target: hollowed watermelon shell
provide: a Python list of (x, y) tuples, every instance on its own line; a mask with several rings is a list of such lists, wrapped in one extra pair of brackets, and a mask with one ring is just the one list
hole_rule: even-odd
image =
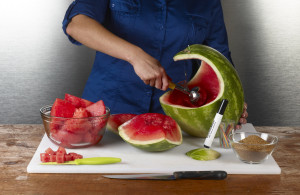
[(244, 96), (243, 88), (237, 72), (227, 58), (213, 48), (206, 46), (196, 44), (198, 45), (192, 45), (174, 56), (175, 61), (180, 60), (197, 59), (202, 61), (200, 68), (194, 76), (188, 83), (188, 87), (191, 89), (196, 86), (200, 86), (200, 95), (206, 99), (199, 99), (198, 104), (194, 105), (189, 104), (187, 100), (188, 97), (184, 97), (175, 90), (166, 92), (159, 99), (162, 107), (166, 114), (170, 116), (177, 121), (183, 131), (193, 136), (200, 137), (206, 137), (215, 115), (219, 108), (222, 99), (227, 99), (229, 102), (223, 117), (225, 119), (231, 119), (237, 122), (243, 112)]

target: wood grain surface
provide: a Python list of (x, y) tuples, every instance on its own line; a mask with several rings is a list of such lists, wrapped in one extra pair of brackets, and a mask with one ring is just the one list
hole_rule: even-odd
[(300, 127), (255, 127), (256, 131), (270, 133), (279, 137), (279, 142), (273, 156), (282, 170), (281, 175), (230, 175), (224, 180), (219, 181), (211, 180), (186, 180), (164, 181), (130, 180), (122, 180), (108, 179), (101, 176), (101, 174), (27, 174), (26, 168), (38, 146), (44, 134), (43, 125), (19, 125), (0, 125), (0, 194), (101, 194), (201, 194), (199, 193), (208, 194), (214, 193), (231, 194), (298, 194), (300, 190), (300, 185), (298, 185), (300, 178)]

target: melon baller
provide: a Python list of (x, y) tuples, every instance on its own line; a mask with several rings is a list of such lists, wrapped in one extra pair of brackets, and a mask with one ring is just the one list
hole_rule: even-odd
[(189, 96), (191, 103), (195, 103), (199, 100), (200, 96), (199, 91), (199, 87), (195, 87), (190, 90), (189, 89), (188, 87), (184, 87), (178, 84), (176, 84), (169, 80), (169, 88), (172, 89), (176, 89), (180, 91)]

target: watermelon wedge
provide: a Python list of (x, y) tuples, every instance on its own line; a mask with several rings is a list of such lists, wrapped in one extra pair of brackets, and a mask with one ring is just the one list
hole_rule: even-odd
[(127, 142), (133, 146), (140, 149), (153, 152), (160, 151), (164, 151), (172, 148), (181, 144), (182, 142), (182, 137), (181, 130), (178, 124), (170, 117), (162, 114), (156, 113), (147, 113), (136, 116), (130, 120), (121, 125), (118, 129), (119, 131), (119, 135)]
[(69, 94), (66, 93), (65, 96), (65, 100), (69, 102), (75, 106), (76, 108), (80, 108), (81, 107), (85, 108), (93, 104), (94, 103), (90, 101), (82, 98), (80, 98), (76, 96)]
[(230, 119), (238, 122), (243, 110), (244, 98), (243, 88), (237, 72), (227, 58), (213, 48), (204, 45), (200, 45), (192, 45), (174, 56), (174, 61), (181, 60), (197, 59), (202, 61), (200, 68), (191, 80), (187, 83), (189, 88), (200, 87), (200, 100), (195, 104), (191, 104), (188, 98), (188, 96), (176, 90), (169, 91), (162, 95), (159, 100), (165, 113), (175, 119), (182, 129), (184, 131), (192, 136), (201, 137), (206, 137), (210, 127), (221, 103), (222, 99), (227, 99), (229, 102), (223, 118), (226, 119)]
[(69, 118), (73, 117), (73, 115), (75, 111), (76, 107), (72, 104), (69, 102), (65, 100), (59, 99), (61, 98), (56, 98), (56, 99), (51, 109), (51, 116), (60, 117)]
[(104, 104), (103, 100), (99, 100), (99, 101), (87, 107), (86, 108), (87, 111), (89, 112), (90, 116), (95, 116), (93, 117), (104, 115), (106, 112), (105, 104)]
[[(52, 116), (56, 116), (51, 118), (50, 129), (51, 133), (55, 133), (60, 129), (61, 129), (65, 121), (64, 117), (65, 118), (69, 118), (72, 117), (75, 111), (76, 107), (69, 102), (65, 100), (59, 99), (61, 98), (56, 98), (56, 99), (52, 106), (50, 114)], [(59, 118), (62, 117), (64, 118)]]
[(134, 117), (138, 115), (136, 114), (130, 114), (124, 113), (122, 114), (114, 114), (110, 115), (107, 125), (107, 129), (111, 131), (116, 134), (119, 134), (118, 129), (119, 126), (128, 121)]

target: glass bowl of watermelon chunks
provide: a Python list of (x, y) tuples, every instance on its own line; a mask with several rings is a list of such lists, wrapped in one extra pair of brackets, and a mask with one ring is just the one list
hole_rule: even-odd
[[(48, 105), (41, 108), (40, 111), (45, 131), (49, 139), (55, 144), (62, 147), (67, 148), (82, 148), (87, 147), (98, 144), (102, 139), (104, 135), (106, 129), (106, 125), (110, 115), (110, 109), (103, 104), (105, 103), (101, 100), (95, 103), (67, 94), (66, 93), (65, 99), (56, 98), (56, 99), (53, 105)], [(78, 102), (77, 99), (84, 102), (76, 105), (74, 102)], [(69, 96), (72, 96), (71, 100)]]

